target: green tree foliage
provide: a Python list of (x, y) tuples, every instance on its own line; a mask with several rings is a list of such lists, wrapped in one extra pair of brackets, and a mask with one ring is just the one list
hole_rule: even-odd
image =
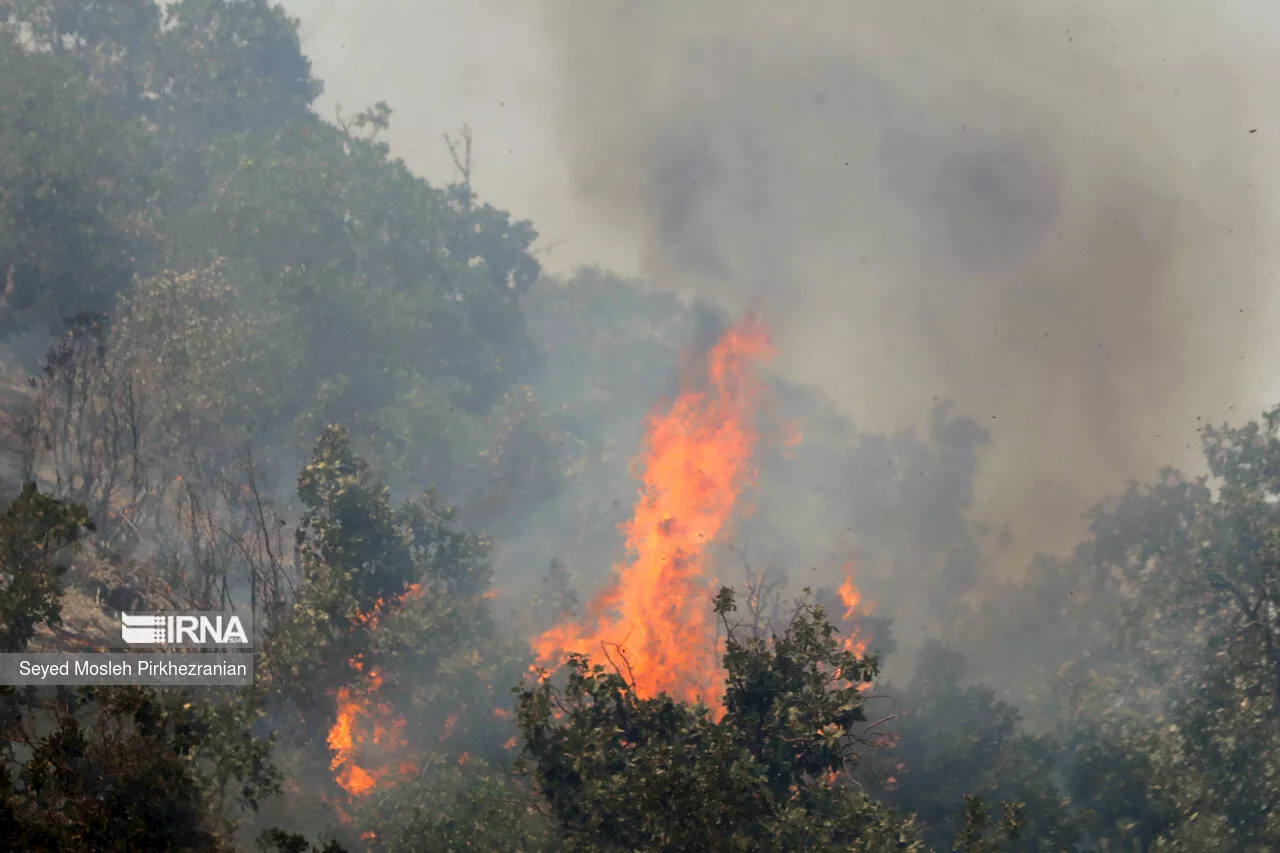
[[(268, 760), (271, 743), (250, 735), (243, 703), (205, 692), (156, 691), (143, 688), (87, 688), (50, 698), (32, 694), (22, 698), (27, 710), (20, 722), (7, 726), (6, 779), (12, 767), (20, 787), (9, 791), (14, 816), (37, 841), (47, 832), (58, 841), (53, 850), (100, 849), (118, 851), (142, 849), (227, 850), (238, 824), (237, 810), (255, 810), (260, 800), (278, 790), (278, 778)], [(30, 756), (18, 761), (17, 746)]]
[[(371, 617), (378, 617), (381, 637), (394, 647), (396, 635), (407, 642), (452, 642), (484, 629), (484, 612), (473, 610), (488, 588), (487, 544), (482, 538), (455, 530), (448, 511), (437, 509), (429, 494), (425, 503), (393, 508), (389, 490), (372, 475), (367, 462), (353, 451), (345, 430), (332, 426), (319, 438), (310, 464), (299, 474), (298, 493), (305, 510), (297, 529), (296, 562), (302, 582), (291, 612), (273, 639), (273, 665), (282, 667), (281, 677), (309, 694), (330, 690), (348, 679), (348, 662), (358, 657), (371, 667), (381, 663), (373, 653), (373, 637), (366, 628)], [(394, 620), (413, 617), (424, 620), (442, 619), (452, 623), (425, 634), (429, 626), (418, 624), (419, 637), (399, 636), (410, 632)], [(406, 654), (405, 649), (387, 653)]]
[(169, 849), (183, 851), (217, 851), (222, 849), (204, 811), (197, 786), (181, 756), (165, 746), (166, 733), (149, 720), (132, 727), (128, 715), (113, 719), (124, 731), (88, 732), (76, 721), (66, 718), (54, 733), (32, 744), (32, 756), (21, 773), (24, 796), (19, 800), (9, 782), (10, 831), (5, 839), (23, 845), (17, 849), (63, 851), (96, 849), (121, 852), (139, 849)]
[(1010, 850), (1073, 851), (1081, 838), (1087, 815), (1075, 815), (1053, 778), (1059, 748), (1049, 740), (1019, 731), (1019, 713), (1014, 706), (998, 700), (990, 687), (962, 685), (966, 665), (963, 656), (933, 641), (923, 649), (913, 680), (905, 691), (891, 691), (898, 718), (895, 722), (895, 747), (881, 763), (883, 800), (916, 817), (928, 842), (936, 849), (947, 849), (952, 842), (965, 851), (981, 834), (964, 839), (957, 816), (973, 830), (980, 828), (970, 799), (976, 796), (997, 802), (1022, 803), (1018, 816), (1020, 838), (1007, 841)]
[[(958, 413), (950, 401), (938, 401), (930, 412), (927, 431), (922, 435), (909, 429), (889, 435), (861, 433), (853, 450), (844, 453), (837, 476), (850, 485), (848, 512), (869, 565), (859, 565), (860, 576), (879, 562), (888, 578), (886, 594), (899, 598), (919, 598), (923, 624), (935, 624), (948, 618), (957, 598), (974, 587), (982, 560), (982, 530), (967, 518), (973, 503), (973, 479), (981, 449), (991, 438), (973, 419)], [(821, 454), (807, 470), (815, 473), (823, 464)], [(909, 579), (910, 588), (894, 582), (895, 578)]]
[(188, 607), (222, 607), (228, 581), (261, 587), (278, 574), (283, 549), (274, 548), (274, 520), (262, 504), (261, 471), (250, 463), (255, 419), (270, 414), (271, 373), (264, 369), (251, 382), (240, 378), (244, 367), (266, 365), (272, 354), (262, 313), (246, 313), (224, 265), (178, 274), (163, 274), (139, 281), (133, 294), (121, 298), (113, 323), (99, 315), (81, 315), (68, 324), (50, 348), (41, 373), (30, 381), (25, 398), (2, 413), (3, 435), (21, 476), (41, 482), (55, 497), (85, 506), (96, 524), (95, 552), (116, 569), (91, 573), (108, 586), (130, 585), (140, 594), (171, 588)]
[(195, 260), (223, 256), (252, 269), (292, 319), (276, 329), (299, 359), (292, 416), (309, 418), (309, 426), (340, 421), (401, 459), (426, 456), (421, 440), (396, 427), (395, 413), (402, 408), (437, 440), (451, 406), (480, 417), (496, 404), (534, 360), (517, 301), (532, 277), (513, 256), (533, 262), (527, 251), (535, 234), (488, 207), (460, 210), (451, 205), (449, 193), (428, 186), (389, 155), (384, 145), (355, 131), (305, 116), (269, 134), (247, 136), (232, 144), (203, 201), (174, 223)]
[(1070, 560), (1038, 560), (1025, 582), (1002, 590), (971, 620), (966, 642), (993, 652), (984, 672), (998, 677), (1063, 748), (1054, 758), (1055, 774), (1075, 807), (1095, 815), (1085, 838), (1109, 850), (1270, 850), (1278, 843), (1274, 808), (1278, 793), (1276, 702), (1277, 578), (1275, 545), (1278, 516), (1274, 472), (1280, 469), (1276, 411), (1239, 428), (1208, 428), (1203, 434), (1209, 476), (1192, 478), (1167, 469), (1154, 484), (1136, 484), (1092, 512), (1092, 535)]
[[(403, 746), (390, 750), (373, 746), (355, 758), (371, 767), (411, 763), (412, 774), (394, 773), (374, 793), (349, 800), (343, 808), (381, 850), (453, 850), (468, 840), (479, 849), (525, 849), (544, 834), (544, 825), (521, 804), (511, 805), (514, 795), (502, 771), (511, 732), (502, 712), (503, 685), (514, 683), (525, 664), (525, 654), (498, 630), (490, 611), (487, 542), (458, 530), (449, 514), (428, 500), (393, 508), (388, 490), (372, 475), (368, 463), (353, 451), (345, 431), (331, 427), (320, 437), (310, 464), (299, 475), (299, 497), (306, 511), (298, 531), (297, 563), (301, 576), (293, 607), (271, 631), (268, 667), (276, 693), (286, 706), (320, 721), (320, 727), (285, 725), (285, 763), (297, 772), (329, 773), (326, 737), (336, 697), (343, 688), (369, 703), (380, 717), (371, 724), (390, 727), (400, 720)], [(335, 833), (351, 833), (347, 826), (333, 826)], [(374, 671), (380, 680), (368, 695)]]
[(166, 8), (167, 22), (157, 54), (154, 83), (165, 92), (155, 119), (160, 124), (179, 128), (194, 142), (255, 129), (267, 128), (305, 112), (322, 91), (322, 85), (312, 77), (310, 63), (302, 53), (296, 20), (286, 15), (281, 7), (264, 0), (180, 0)]
[(211, 140), (249, 130), (268, 128), (305, 112), (322, 90), (301, 50), (296, 21), (267, 0), (183, 0), (163, 6), (151, 0), (112, 0), (90, 3), (74, 0), (9, 0), (0, 10), (6, 14), (0, 22), (9, 34), (35, 52), (47, 52), (92, 81), (117, 110), (146, 120), (163, 142), (161, 147), (182, 166), (192, 166), (190, 156)]
[[(1136, 720), (1122, 708), (1112, 711), (1108, 726), (1093, 737), (1083, 735), (1081, 769), (1077, 778), (1082, 796), (1100, 804), (1132, 802), (1116, 816), (1145, 840), (1168, 849), (1262, 850), (1280, 843), (1280, 823), (1272, 804), (1280, 800), (1280, 548), (1280, 410), (1272, 410), (1260, 421), (1237, 428), (1207, 428), (1203, 437), (1211, 478), (1188, 479), (1170, 470), (1153, 486), (1132, 486), (1125, 495), (1095, 512), (1088, 557), (1119, 604), (1136, 664), (1164, 687), (1162, 707), (1154, 720)], [(1126, 801), (1115, 794), (1143, 787), (1143, 795)], [(1103, 763), (1102, 750), (1122, 755), (1119, 761)]]
[(545, 369), (539, 372), (534, 388), (566, 430), (583, 442), (632, 432), (638, 441), (648, 407), (666, 391), (672, 373), (677, 367), (681, 347), (687, 346), (695, 327), (695, 316), (676, 296), (647, 289), (641, 282), (619, 278), (598, 269), (585, 269), (567, 280), (546, 280), (523, 302), (530, 328), (543, 354)]
[[(783, 635), (768, 643), (758, 637), (739, 642), (730, 632), (725, 657), (727, 674), (724, 717), (716, 722), (706, 709), (690, 707), (665, 697), (638, 698), (625, 677), (625, 665), (614, 674), (577, 656), (568, 665), (567, 683), (561, 688), (546, 680), (523, 689), (519, 697), (519, 722), (526, 744), (524, 757), (558, 827), (563, 850), (737, 851), (742, 850), (879, 850), (918, 849), (909, 826), (896, 821), (849, 786), (832, 781), (856, 764), (855, 746), (866, 718), (858, 687), (874, 677), (876, 662), (842, 651), (835, 631), (819, 609), (803, 608)], [(732, 592), (723, 590), (716, 607), (723, 616), (734, 607)]]
[(276, 829), (266, 831), (260, 836), (258, 846), (261, 853), (347, 853), (346, 849), (336, 841), (330, 841), (320, 848), (308, 842), (305, 836)]
[[(298, 491), (306, 511), (297, 530), (301, 571), (309, 589), (335, 588), (334, 599), (348, 598), (355, 612), (370, 612), (375, 602), (402, 594), (413, 579), (414, 568), (408, 546), (404, 541), (391, 508), (389, 490), (373, 479), (366, 462), (352, 451), (346, 432), (331, 426), (319, 439), (311, 463), (299, 474)], [(343, 615), (343, 610), (327, 613), (334, 617)]]
[(1022, 831), (1021, 813), (1023, 803), (1006, 803), (996, 834), (990, 832), (990, 818), (981, 797), (965, 795), (965, 808), (960, 815), (963, 819), (963, 825), (953, 849), (966, 853), (993, 853), (1001, 849), (1001, 845), (1016, 842)]
[[(186, 0), (161, 7), (152, 0), (115, 0), (90, 4), (60, 0), (11, 0), (0, 7), (3, 74), (0, 97), (0, 155), (0, 274), (12, 308), (47, 325), (85, 310), (113, 313), (116, 294), (129, 290), (137, 274), (175, 281), (217, 263), (236, 297), (235, 314), (256, 321), (243, 356), (224, 369), (220, 390), (245, 389), (226, 402), (249, 413), (261, 448), (293, 455), (326, 423), (343, 422), (402, 489), (432, 483), (485, 522), (554, 490), (560, 467), (528, 391), (512, 386), (538, 362), (518, 303), (539, 275), (532, 226), (475, 199), (468, 187), (435, 188), (413, 174), (376, 137), (391, 115), (385, 103), (336, 124), (321, 120), (309, 109), (321, 88), (300, 48), (296, 22), (267, 0)], [(151, 298), (140, 291), (132, 312)]]
[[(252, 691), (242, 694), (213, 691), (158, 691), (142, 688), (22, 689), (0, 688), (0, 828), (6, 849), (70, 853), (87, 850), (124, 851), (154, 849), (213, 852), (227, 850), (241, 810), (256, 810), (261, 799), (278, 791), (278, 777), (270, 762), (271, 740), (252, 733), (261, 711)], [(0, 516), (0, 572), (0, 623), (6, 653), (25, 649), (38, 626), (56, 628), (60, 622), (62, 557), (92, 527), (84, 507), (69, 505), (41, 493), (30, 483)]]
[(367, 808), (361, 815), (362, 825), (371, 827), (364, 842), (375, 853), (449, 853), (474, 850), (489, 853), (555, 853), (558, 849), (550, 823), (523, 786), (516, 784), (502, 766), (474, 760), (461, 768), (454, 762), (434, 764), (423, 777), (378, 796), (372, 815)]
[(54, 56), (27, 53), (0, 32), (0, 198), (0, 318), (9, 329), (32, 322), (44, 326), (83, 310), (109, 309), (116, 294), (127, 288), (136, 272), (144, 270), (154, 243), (153, 214), (148, 208), (159, 181), (149, 141), (140, 123), (118, 117), (96, 87)]
[(25, 650), (38, 625), (56, 626), (61, 620), (61, 577), (67, 566), (61, 559), (66, 549), (77, 542), (83, 531), (94, 529), (84, 507), (66, 504), (39, 492), (34, 483), (27, 483), (17, 498), (0, 514), (0, 652), (10, 653)]

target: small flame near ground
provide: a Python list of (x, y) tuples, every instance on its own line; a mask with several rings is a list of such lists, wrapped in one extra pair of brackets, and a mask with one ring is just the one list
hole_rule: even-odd
[[(386, 781), (415, 774), (417, 769), (410, 763), (380, 760), (381, 756), (391, 755), (409, 745), (404, 736), (405, 721), (396, 715), (387, 703), (377, 702), (373, 697), (382, 685), (382, 677), (375, 669), (368, 674), (367, 684), (363, 688), (343, 687), (338, 690), (338, 713), (327, 739), (332, 756), (330, 767), (335, 773), (336, 782), (351, 796), (364, 796)], [(365, 761), (363, 767), (357, 760)]]
[(646, 451), (636, 464), (643, 471), (641, 492), (630, 521), (622, 525), (632, 562), (615, 568), (614, 581), (589, 605), (585, 622), (557, 625), (533, 641), (533, 648), (542, 667), (558, 665), (572, 652), (610, 660), (631, 681), (640, 696), (650, 697), (665, 693), (680, 701), (702, 702), (718, 712), (723, 681), (710, 602), (716, 583), (710, 574), (706, 550), (727, 523), (753, 473), (750, 462), (758, 436), (751, 419), (763, 388), (752, 367), (774, 355), (767, 328), (751, 316), (728, 330), (707, 355), (706, 387), (686, 387), (667, 410), (658, 409), (649, 417)]
[[(365, 672), (364, 662), (357, 656), (349, 662), (356, 675), (355, 683), (339, 688), (336, 698), (337, 710), (335, 721), (328, 732), (327, 744), (332, 755), (330, 765), (338, 785), (351, 796), (366, 796), (381, 785), (392, 783), (417, 774), (416, 766), (399, 758), (408, 743), (404, 735), (406, 723), (388, 704), (376, 699), (384, 679), (375, 668)], [(368, 613), (358, 615), (357, 620), (373, 631), (387, 608), (387, 603), (379, 599)], [(397, 604), (421, 594), (421, 585), (414, 584), (392, 601)]]
[(455, 711), (446, 718), (443, 725), (443, 731), (439, 738), (441, 742), (448, 740), (452, 736), (460, 717), (461, 711)]

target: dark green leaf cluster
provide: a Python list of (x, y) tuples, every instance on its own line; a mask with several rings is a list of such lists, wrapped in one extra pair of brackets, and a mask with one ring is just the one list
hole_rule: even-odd
[[(0, 253), (0, 321), (48, 327), (79, 312), (148, 314), (144, 301), (171, 298), (186, 275), (220, 261), (236, 304), (218, 315), (236, 317), (234, 348), (209, 353), (213, 365), (193, 367), (215, 387), (195, 393), (214, 397), (273, 451), (294, 452), (328, 422), (344, 423), (400, 485), (432, 483), (478, 507), (488, 500), (494, 514), (555, 489), (559, 469), (552, 440), (512, 386), (539, 363), (519, 304), (541, 272), (530, 250), (536, 235), (531, 226), (476, 200), (468, 187), (433, 188), (391, 155), (376, 135), (387, 128), (392, 110), (381, 102), (348, 121), (324, 122), (310, 110), (321, 89), (302, 50), (296, 22), (269, 0), (117, 0), (91, 4), (64, 0), (15, 0), (0, 7)], [(503, 445), (502, 464), (479, 454)]]
[(961, 820), (974, 827), (972, 798), (1022, 804), (1018, 814), (1019, 838), (1005, 841), (1011, 851), (1062, 851), (1076, 849), (1091, 816), (1074, 808), (1052, 775), (1061, 748), (1048, 737), (1032, 735), (1020, 729), (1021, 715), (1015, 707), (998, 699), (989, 687), (964, 684), (966, 662), (961, 654), (932, 641), (921, 652), (914, 678), (904, 691), (891, 691), (899, 717), (894, 721), (894, 748), (876, 764), (882, 777), (880, 799), (916, 817), (925, 838), (934, 849), (946, 849), (952, 841), (966, 845)]
[(416, 674), (425, 682), (443, 661), (472, 648), (459, 640), (483, 635), (486, 620), (478, 605), (489, 584), (488, 545), (482, 538), (456, 530), (448, 511), (437, 509), (429, 494), (425, 502), (393, 509), (389, 490), (372, 475), (367, 462), (353, 451), (345, 430), (331, 426), (318, 441), (310, 464), (299, 473), (298, 493), (305, 510), (296, 532), (296, 562), (303, 582), (293, 607), (272, 633), (269, 665), (277, 674), (280, 688), (307, 704), (351, 678), (351, 661), (359, 660), (366, 671), (392, 661), (405, 668), (421, 653), (433, 662)]
[[(271, 740), (253, 734), (262, 709), (252, 692), (181, 691), (99, 687), (75, 690), (40, 688), (0, 689), (0, 834), (8, 848), (55, 853), (89, 850), (124, 851), (144, 849), (226, 851), (238, 822), (236, 811), (256, 811), (262, 799), (278, 792), (278, 777), (271, 763)], [(0, 619), (7, 653), (25, 649), (37, 626), (58, 627), (63, 594), (59, 558), (92, 526), (83, 507), (69, 505), (43, 494), (30, 483), (0, 516)]]
[[(523, 758), (558, 825), (564, 850), (726, 851), (879, 850), (919, 849), (908, 824), (901, 823), (838, 778), (858, 761), (854, 748), (866, 733), (857, 725), (866, 720), (858, 688), (874, 676), (876, 663), (844, 651), (820, 609), (802, 609), (784, 634), (770, 643), (755, 639), (740, 643), (730, 637), (725, 657), (727, 677), (723, 717), (717, 720), (707, 708), (686, 706), (667, 697), (641, 698), (621, 673), (610, 673), (580, 657), (571, 659), (563, 688), (545, 680), (520, 691), (518, 719), (526, 744)], [(733, 604), (727, 589), (716, 603), (722, 614)]]
[(61, 603), (60, 577), (65, 570), (65, 550), (76, 542), (84, 531), (94, 529), (83, 506), (69, 505), (41, 493), (35, 483), (27, 483), (20, 494), (0, 515), (0, 652), (18, 652), (26, 648), (40, 624), (55, 626), (60, 623)]

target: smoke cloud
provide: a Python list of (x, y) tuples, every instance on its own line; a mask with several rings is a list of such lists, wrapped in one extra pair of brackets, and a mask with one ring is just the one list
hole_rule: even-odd
[(950, 398), (994, 437), (977, 482), (979, 515), (1012, 531), (1006, 571), (1024, 563), (1032, 550), (1069, 548), (1083, 532), (1079, 511), (1127, 478), (1148, 478), (1163, 464), (1195, 465), (1197, 419), (1253, 415), (1269, 387), (1272, 249), (1280, 128), (1275, 102), (1277, 13), (1259, 4), (1170, 4), (1148, 0), (1035, 3), (909, 0), (891, 2), (572, 2), (547, 0), (541, 20), (559, 78), (556, 124), (573, 188), (592, 217), (640, 238), (646, 278), (734, 313), (755, 307), (775, 325), (786, 375), (824, 387), (864, 429), (920, 422), (937, 399)]

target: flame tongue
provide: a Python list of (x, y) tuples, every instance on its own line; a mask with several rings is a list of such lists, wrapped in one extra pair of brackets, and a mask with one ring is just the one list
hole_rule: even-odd
[(860, 591), (854, 586), (852, 563), (845, 566), (846, 578), (838, 590), (838, 594), (845, 608), (842, 620), (845, 626), (846, 636), (843, 642), (843, 648), (861, 656), (866, 653), (866, 640), (859, 636), (856, 620), (860, 614), (859, 609), (862, 598)]
[[(869, 614), (874, 610), (874, 605), (863, 605), (863, 596), (854, 583), (854, 564), (850, 563), (845, 566), (846, 578), (836, 592), (845, 608), (841, 622), (845, 635), (842, 645), (843, 649), (861, 657), (866, 655), (868, 646), (868, 637), (864, 635), (858, 623), (861, 617)], [(867, 692), (872, 689), (873, 684), (864, 682), (857, 685), (858, 691)]]
[(633, 561), (617, 568), (614, 582), (589, 606), (587, 623), (555, 626), (533, 642), (541, 665), (554, 665), (570, 653), (609, 656), (633, 682), (641, 696), (665, 693), (684, 701), (699, 701), (717, 708), (721, 677), (709, 596), (714, 587), (704, 552), (726, 524), (750, 475), (749, 462), (758, 436), (750, 420), (761, 386), (751, 371), (752, 364), (773, 354), (766, 327), (749, 318), (728, 331), (708, 355), (707, 389), (686, 388), (666, 412), (658, 411), (650, 416), (646, 454), (639, 462), (643, 467), (643, 485), (632, 519), (622, 527)]

